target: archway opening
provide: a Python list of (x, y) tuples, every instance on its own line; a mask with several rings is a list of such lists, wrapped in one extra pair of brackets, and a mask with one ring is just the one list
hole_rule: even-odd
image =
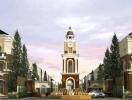
[(67, 90), (70, 91), (74, 89), (74, 81), (72, 79), (68, 79), (67, 82)]

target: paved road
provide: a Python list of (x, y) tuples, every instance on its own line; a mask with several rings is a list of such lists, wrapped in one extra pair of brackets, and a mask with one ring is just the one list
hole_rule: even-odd
[[(33, 97), (29, 98), (17, 99), (18, 100), (62, 100), (60, 99), (48, 99), (40, 98)], [(92, 100), (132, 100), (132, 98), (130, 99), (124, 99), (112, 98), (92, 98)], [(5, 100), (15, 100), (13, 99), (2, 99)], [(0, 98), (0, 100), (1, 100), (1, 99)]]
[(132, 98), (126, 99), (113, 98), (94, 98), (91, 100), (132, 100)]
[[(25, 98), (23, 99), (19, 99), (22, 100), (61, 100), (59, 99), (50, 99), (38, 98)], [(123, 99), (113, 98), (92, 98), (92, 100), (123, 100)], [(132, 99), (125, 99), (126, 100), (132, 100)]]

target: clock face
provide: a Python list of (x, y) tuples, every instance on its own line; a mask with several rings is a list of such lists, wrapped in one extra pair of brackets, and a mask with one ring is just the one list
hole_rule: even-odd
[(72, 41), (71, 43), (70, 41), (68, 44), (68, 47), (72, 47), (73, 45)]

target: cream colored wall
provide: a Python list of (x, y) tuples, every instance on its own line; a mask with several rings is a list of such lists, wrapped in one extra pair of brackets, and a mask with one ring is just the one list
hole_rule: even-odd
[(128, 40), (128, 54), (131, 54), (132, 52), (132, 37), (129, 37)]
[(4, 44), (4, 52), (8, 53), (6, 54), (11, 54), (12, 46), (13, 39), (11, 37), (7, 37), (6, 39), (5, 37)]
[(0, 35), (0, 40), (1, 52), (4, 52), (8, 54), (11, 54), (12, 45), (13, 39), (12, 40), (11, 36), (4, 35)]
[(132, 38), (130, 36), (126, 36), (119, 44), (120, 50), (120, 56), (122, 57), (127, 54), (131, 54), (132, 52)]
[(0, 36), (0, 40), (1, 52), (5, 51), (4, 50), (4, 37), (2, 36)]
[[(65, 41), (64, 44), (64, 51), (68, 51), (69, 47), (68, 46), (68, 41)], [(72, 51), (76, 51), (76, 45), (75, 41), (72, 41), (73, 43)]]
[(76, 42), (73, 40), (69, 40), (67, 39), (64, 43), (64, 51), (69, 51), (68, 42), (72, 42), (73, 44), (72, 48), (72, 53), (66, 53), (62, 54), (62, 56), (64, 60), (64, 64), (63, 68), (64, 66), (64, 71), (62, 70), (63, 73), (66, 73), (66, 58), (74, 58), (75, 60), (75, 73), (78, 73), (77, 68), (78, 70), (77, 65), (77, 60), (79, 55), (75, 53), (73, 53), (73, 51), (76, 51)]
[(46, 82), (35, 82), (35, 89), (37, 88), (41, 88), (43, 85), (47, 88), (50, 88), (50, 83)]

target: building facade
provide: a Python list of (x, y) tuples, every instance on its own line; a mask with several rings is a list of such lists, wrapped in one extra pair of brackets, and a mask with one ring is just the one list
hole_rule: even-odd
[(5, 94), (5, 96), (8, 92), (8, 81), (9, 75), (8, 74), (11, 70), (11, 57), (12, 59), (11, 53), (12, 43), (13, 39), (10, 37), (12, 36), (10, 36), (6, 33), (5, 32), (0, 30), (0, 94)]
[(79, 55), (77, 54), (76, 47), (76, 43), (74, 38), (74, 34), (71, 30), (71, 28), (69, 28), (69, 30), (66, 35), (66, 39), (64, 43), (64, 54), (62, 54), (63, 63), (62, 70), (62, 88), (65, 89), (69, 90), (78, 89), (79, 87), (79, 80), (78, 65), (78, 57)]
[(132, 33), (131, 33), (123, 39), (120, 43), (119, 45), (120, 47), (120, 54), (123, 65), (123, 71), (124, 79), (123, 77), (124, 89), (130, 91), (131, 91), (132, 94)]

